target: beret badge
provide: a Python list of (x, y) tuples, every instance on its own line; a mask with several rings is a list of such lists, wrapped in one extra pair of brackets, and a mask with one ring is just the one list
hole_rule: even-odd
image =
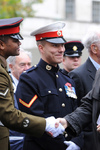
[(73, 46), (73, 51), (77, 51), (78, 47), (77, 49), (77, 46)]

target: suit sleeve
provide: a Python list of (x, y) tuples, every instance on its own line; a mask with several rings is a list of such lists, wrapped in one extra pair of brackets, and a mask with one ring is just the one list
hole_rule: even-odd
[(84, 128), (88, 126), (88, 124), (92, 122), (92, 109), (93, 105), (91, 104), (93, 104), (92, 97), (93, 91), (90, 91), (86, 96), (82, 98), (83, 102), (80, 107), (78, 107), (75, 111), (70, 114), (65, 116), (65, 119), (69, 122), (70, 126), (66, 129), (68, 133), (74, 136), (78, 135)]

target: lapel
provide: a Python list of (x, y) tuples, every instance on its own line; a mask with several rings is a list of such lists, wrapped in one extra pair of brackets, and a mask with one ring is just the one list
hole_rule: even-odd
[(96, 71), (97, 71), (93, 64), (90, 60), (89, 57), (86, 62), (87, 68), (88, 73), (90, 77), (94, 80), (95, 78)]

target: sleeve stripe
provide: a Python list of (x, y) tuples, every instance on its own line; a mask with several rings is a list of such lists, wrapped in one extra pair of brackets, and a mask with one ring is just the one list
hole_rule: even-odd
[(3, 93), (4, 92), (0, 92), (1, 97), (2, 96), (6, 96), (6, 94), (7, 94), (9, 89), (7, 88), (5, 92)]
[(19, 98), (19, 102), (23, 105), (28, 108), (32, 107), (31, 106), (38, 97), (36, 94), (31, 100), (29, 103), (24, 102), (24, 101)]

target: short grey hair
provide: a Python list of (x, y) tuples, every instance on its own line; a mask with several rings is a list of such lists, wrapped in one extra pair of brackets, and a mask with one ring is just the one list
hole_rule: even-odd
[(84, 37), (82, 40), (82, 42), (84, 46), (88, 51), (89, 53), (91, 49), (91, 45), (96, 42), (100, 41), (100, 31), (96, 30), (92, 30), (94, 31), (89, 31)]
[[(20, 56), (18, 55), (16, 56), (9, 56), (7, 60), (8, 64), (12, 64), (15, 65), (16, 59), (17, 56)], [(28, 55), (31, 60), (32, 63), (32, 53), (23, 49), (20, 48), (20, 53), (24, 53)]]

